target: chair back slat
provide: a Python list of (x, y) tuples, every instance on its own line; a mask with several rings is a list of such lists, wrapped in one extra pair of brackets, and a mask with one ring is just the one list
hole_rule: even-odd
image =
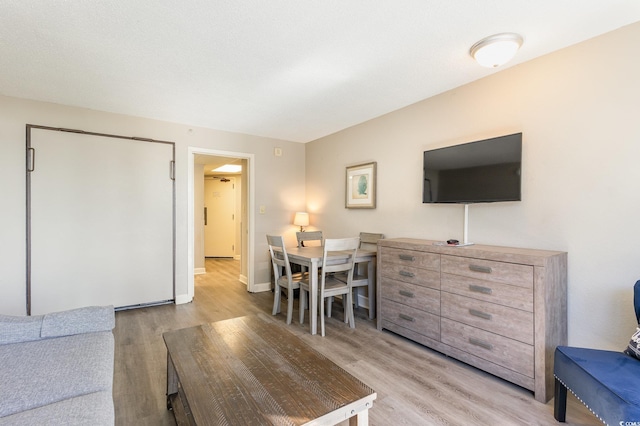
[(384, 235), (380, 233), (374, 233), (360, 232), (360, 249), (365, 250), (369, 250), (373, 251), (377, 250), (377, 244), (380, 239), (384, 239)]
[[(352, 276), (353, 267), (358, 247), (360, 243), (358, 236), (353, 238), (333, 239), (326, 239), (324, 243), (323, 259), (322, 264), (322, 271), (323, 277), (326, 273), (333, 272), (338, 272), (349, 271)], [(331, 259), (331, 263), (328, 263), (329, 256), (335, 252), (346, 252), (346, 257), (342, 260)]]
[[(267, 235), (267, 239), (271, 256), (274, 273), (276, 280), (283, 276), (291, 277), (291, 269), (286, 250), (283, 237), (274, 235)], [(284, 268), (285, 275), (281, 273), (280, 267)]]
[(298, 244), (298, 247), (301, 247), (303, 242), (312, 241), (319, 241), (319, 245), (323, 247), (323, 236), (322, 231), (312, 231), (310, 232), (296, 232), (296, 236)]

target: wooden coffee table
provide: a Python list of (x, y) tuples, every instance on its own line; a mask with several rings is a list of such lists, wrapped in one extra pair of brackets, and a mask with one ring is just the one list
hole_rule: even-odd
[(333, 425), (349, 418), (349, 425), (368, 425), (368, 412), (377, 396), (375, 391), (348, 373), (280, 325), (257, 316), (247, 316), (163, 333), (167, 351), (167, 389), (168, 407), (172, 408), (178, 424), (217, 425)]

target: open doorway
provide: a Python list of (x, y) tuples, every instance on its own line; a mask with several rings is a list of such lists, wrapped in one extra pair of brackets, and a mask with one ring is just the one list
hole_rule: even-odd
[[(253, 291), (253, 250), (254, 233), (252, 209), (254, 195), (253, 188), (253, 154), (237, 153), (195, 148), (189, 148), (189, 165), (188, 178), (189, 198), (188, 202), (189, 250), (189, 296), (192, 300), (194, 293), (194, 273), (203, 273), (205, 269), (205, 257), (232, 257), (240, 260), (240, 272), (237, 280), (247, 285), (247, 291)], [(205, 253), (205, 220), (208, 225), (221, 219), (216, 214), (232, 218), (232, 230), (222, 242), (216, 241), (212, 252)], [(233, 207), (229, 210), (221, 213), (218, 202), (227, 195), (222, 192), (231, 192)], [(224, 164), (233, 164), (241, 166), (241, 171), (229, 173), (211, 171)], [(214, 198), (205, 208), (204, 193), (205, 184), (210, 187), (209, 191)], [(220, 246), (227, 251), (220, 252), (216, 245)]]

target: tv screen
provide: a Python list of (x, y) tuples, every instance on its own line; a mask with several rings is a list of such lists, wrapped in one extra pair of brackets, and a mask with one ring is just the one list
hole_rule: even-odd
[(521, 201), (521, 168), (522, 132), (509, 135), (442, 148), (425, 151), (423, 157), (423, 203), (462, 203), (466, 204), (486, 202)]

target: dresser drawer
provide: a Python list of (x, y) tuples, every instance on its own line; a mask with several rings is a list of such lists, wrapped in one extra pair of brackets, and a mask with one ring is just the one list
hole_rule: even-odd
[(461, 350), (529, 377), (534, 377), (534, 351), (533, 346), (529, 345), (457, 322), (442, 317), (441, 326), (441, 342)]
[(440, 291), (428, 288), (383, 277), (383, 281), (379, 284), (381, 287), (382, 297), (408, 306), (435, 314), (440, 316)]
[(385, 320), (423, 335), (435, 340), (440, 340), (440, 316), (436, 315), (389, 300), (384, 300), (381, 309), (382, 316)]
[(509, 284), (522, 287), (533, 288), (533, 266), (486, 260), (469, 258), (454, 256), (442, 255), (441, 262), (442, 272), (484, 280)]
[(507, 307), (445, 292), (441, 292), (441, 317), (456, 321), (528, 344), (533, 346), (534, 338), (533, 313)]
[(409, 250), (398, 249), (389, 247), (381, 247), (381, 261), (386, 264), (390, 263), (407, 266), (438, 271), (440, 270), (440, 255), (438, 254)]
[(530, 312), (533, 312), (534, 301), (533, 298), (533, 288), (522, 287), (490, 281), (481, 280), (463, 276), (443, 273), (441, 279), (441, 290), (484, 301), (498, 304)]
[(440, 272), (430, 270), (420, 269), (415, 267), (388, 263), (384, 263), (379, 266), (381, 275), (381, 277), (410, 283), (421, 286), (436, 289), (440, 289)]

